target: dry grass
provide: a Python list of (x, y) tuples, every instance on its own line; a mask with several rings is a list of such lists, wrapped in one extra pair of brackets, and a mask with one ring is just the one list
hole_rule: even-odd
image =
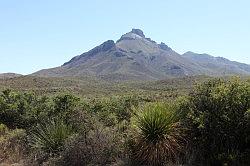
[(16, 129), (11, 131), (2, 125), (0, 125), (0, 149), (0, 165), (13, 165), (13, 164), (17, 165), (17, 163), (22, 163), (22, 162), (25, 157), (26, 150), (25, 139), (25, 131), (20, 129)]

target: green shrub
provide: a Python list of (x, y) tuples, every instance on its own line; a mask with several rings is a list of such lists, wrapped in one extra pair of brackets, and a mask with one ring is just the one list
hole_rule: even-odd
[(110, 128), (104, 127), (101, 125), (97, 125), (95, 128), (86, 133), (82, 133), (72, 138), (68, 139), (68, 140), (65, 146), (65, 150), (62, 153), (62, 157), (60, 162), (58, 165), (66, 166), (70, 165), (72, 166), (89, 165), (110, 165), (114, 162), (121, 158), (125, 155), (122, 146), (123, 146), (122, 137), (118, 136), (116, 131)]
[(33, 126), (39, 123), (45, 119), (56, 117), (57, 118), (59, 117), (67, 122), (67, 120), (72, 111), (77, 108), (78, 105), (80, 105), (80, 99), (73, 95), (67, 94), (61, 94), (56, 96), (52, 98), (49, 98), (45, 96), (38, 96), (31, 93), (24, 93), (16, 92), (9, 90), (4, 90), (0, 95), (0, 123), (7, 125), (10, 129), (21, 128), (28, 129)]
[(68, 118), (67, 121), (68, 123), (76, 133), (85, 133), (92, 129), (93, 129), (95, 124), (98, 123), (98, 119), (93, 115), (88, 112), (83, 110), (76, 109), (70, 113)]
[(111, 100), (114, 100), (111, 104), (111, 107), (112, 105), (114, 109), (111, 111), (115, 113), (119, 122), (124, 121), (122, 120), (130, 121), (130, 119), (134, 114), (135, 113), (134, 110), (135, 107), (138, 107), (139, 103), (140, 105), (141, 99), (139, 97), (135, 96), (126, 96), (118, 98), (115, 100), (112, 97)]
[(17, 128), (24, 128), (26, 129), (32, 126), (42, 119), (46, 116), (45, 110), (49, 110), (49, 107), (47, 103), (48, 102), (46, 97), (38, 97), (31, 93), (20, 93), (14, 92), (10, 90), (6, 90), (1, 93), (0, 94), (0, 123), (2, 123), (8, 126), (8, 128), (14, 129)]
[(122, 120), (130, 121), (131, 118), (134, 114), (134, 107), (138, 106), (140, 102), (139, 98), (135, 96), (119, 96), (121, 97), (116, 97), (106, 98), (98, 100), (93, 100), (95, 101), (90, 102), (88, 108), (86, 105), (87, 110), (91, 113), (98, 115), (100, 121), (106, 125), (107, 126), (114, 126), (118, 123), (124, 121)]
[(52, 99), (53, 101), (53, 109), (50, 113), (49, 111), (49, 117), (60, 117), (62, 119), (67, 119), (69, 115), (80, 103), (80, 98), (77, 97), (71, 94), (61, 94), (56, 96)]
[(5, 133), (6, 135), (6, 133), (8, 130), (7, 126), (3, 124), (0, 124), (0, 136), (3, 136)]
[(245, 117), (247, 115), (247, 111), (250, 107), (250, 84), (236, 79), (228, 81), (218, 80), (209, 81), (197, 86), (195, 90), (190, 95), (188, 105), (185, 105), (184, 109), (190, 111), (188, 112), (187, 125), (190, 130), (189, 135), (191, 139), (189, 144), (190, 150), (189, 154), (192, 154), (190, 163), (198, 163), (204, 165), (212, 165), (233, 164), (239, 164), (242, 155), (250, 148), (246, 141), (250, 134), (248, 127), (247, 128), (248, 123)]

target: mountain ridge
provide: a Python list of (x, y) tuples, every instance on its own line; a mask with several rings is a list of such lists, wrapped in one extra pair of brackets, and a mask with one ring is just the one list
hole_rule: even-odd
[(231, 61), (227, 59), (219, 57), (214, 57), (207, 54), (199, 54), (191, 52), (187, 52), (181, 55), (170, 48), (169, 46), (162, 42), (160, 44), (145, 36), (143, 31), (139, 29), (131, 29), (133, 30), (123, 35), (115, 42), (112, 40), (107, 40), (100, 45), (80, 55), (74, 57), (69, 61), (58, 67), (50, 69), (45, 69), (32, 74), (36, 76), (51, 77), (78, 76), (90, 76), (108, 80), (157, 80), (184, 76), (205, 75), (211, 76), (238, 75), (250, 75), (250, 65)]

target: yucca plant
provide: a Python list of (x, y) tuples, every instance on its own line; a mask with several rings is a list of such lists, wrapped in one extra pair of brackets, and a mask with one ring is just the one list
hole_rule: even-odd
[(37, 149), (50, 154), (56, 153), (62, 150), (64, 143), (67, 138), (73, 134), (73, 129), (68, 125), (63, 122), (63, 120), (58, 119), (56, 120), (52, 120), (42, 124), (38, 124), (33, 130), (31, 130), (29, 138), (29, 143), (32, 148)]
[(169, 106), (161, 103), (152, 104), (147, 106), (143, 109), (142, 113), (138, 115), (137, 119), (137, 123), (138, 133), (135, 139), (134, 144), (132, 148), (133, 159), (139, 164), (146, 165), (156, 165), (154, 166), (162, 165), (166, 165), (166, 163), (170, 163), (176, 162), (178, 155), (182, 148), (182, 144), (184, 140), (182, 133), (181, 134), (182, 130), (178, 121), (178, 114)]

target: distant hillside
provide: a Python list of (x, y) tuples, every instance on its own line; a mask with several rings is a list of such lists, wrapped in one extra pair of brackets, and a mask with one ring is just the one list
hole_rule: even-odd
[(0, 75), (0, 79), (2, 79), (13, 78), (23, 76), (21, 74), (11, 73), (1, 73)]
[(183, 55), (179, 54), (163, 43), (158, 44), (149, 38), (146, 38), (142, 30), (134, 29), (132, 31), (125, 34), (116, 42), (109, 40), (89, 51), (73, 58), (68, 62), (64, 63), (62, 66), (50, 69), (41, 70), (31, 75), (45, 77), (86, 76), (98, 78), (105, 80), (157, 80), (176, 77), (203, 75), (215, 76), (236, 75), (250, 75), (250, 66), (245, 64), (230, 61), (224, 58), (217, 58), (204, 54), (197, 54), (190, 52), (188, 52)]
[(99, 97), (103, 96), (106, 97), (111, 95), (136, 94), (155, 97), (157, 96), (162, 97), (162, 96), (171, 97), (176, 97), (180, 93), (185, 93), (189, 91), (196, 82), (201, 82), (208, 79), (210, 77), (201, 76), (176, 78), (157, 81), (140, 81), (118, 82), (107, 82), (103, 80), (97, 80), (92, 78), (86, 77), (47, 77), (25, 76), (15, 78), (7, 79), (0, 79), (0, 91), (8, 88), (20, 91), (32, 91), (38, 94), (44, 95), (45, 94), (53, 95), (53, 94), (67, 91), (73, 93), (86, 97)]
[(225, 58), (221, 57), (214, 57), (210, 55), (206, 54), (199, 54), (191, 52), (186, 52), (186, 53), (182, 55), (184, 57), (189, 60), (198, 64), (203, 68), (205, 69), (207, 73), (205, 74), (210, 75), (232, 75), (236, 74), (249, 75), (250, 71), (250, 65), (245, 64), (233, 61), (231, 61)]

